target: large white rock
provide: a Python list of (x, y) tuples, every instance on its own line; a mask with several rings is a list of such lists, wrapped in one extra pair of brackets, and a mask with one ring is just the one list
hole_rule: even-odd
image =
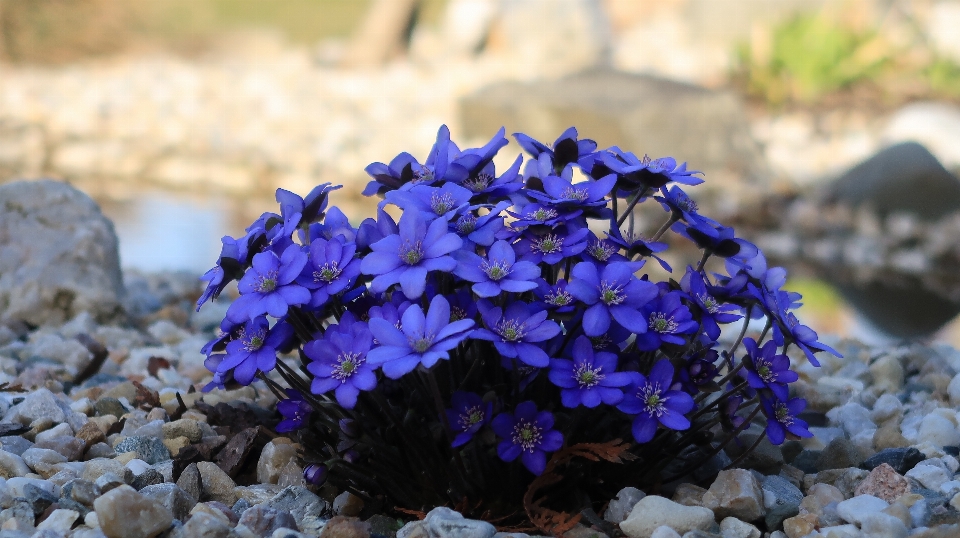
[(935, 102), (919, 102), (905, 106), (893, 115), (883, 132), (882, 137), (883, 142), (892, 143), (911, 141), (923, 144), (946, 168), (954, 168), (960, 166), (960, 108), (950, 104)]
[(837, 506), (837, 512), (844, 521), (855, 524), (861, 524), (864, 518), (870, 514), (878, 513), (889, 506), (887, 502), (872, 495), (860, 495), (840, 502)]
[(19, 181), (0, 186), (0, 320), (22, 320), (36, 325), (61, 324), (86, 310), (101, 322), (115, 320), (123, 314), (121, 302), (124, 291), (120, 267), (117, 240), (112, 223), (103, 215), (95, 202), (85, 194), (62, 182), (50, 180)]
[(714, 514), (711, 510), (703, 507), (682, 505), (660, 496), (647, 496), (640, 500), (634, 507), (627, 519), (619, 524), (621, 530), (631, 538), (650, 538), (658, 527), (667, 526), (681, 534), (694, 530), (706, 530), (716, 525)]
[(173, 516), (172, 512), (160, 503), (142, 495), (130, 486), (123, 485), (109, 491), (94, 501), (94, 506), (101, 530), (109, 538), (151, 538), (158, 535), (165, 530), (172, 524)]

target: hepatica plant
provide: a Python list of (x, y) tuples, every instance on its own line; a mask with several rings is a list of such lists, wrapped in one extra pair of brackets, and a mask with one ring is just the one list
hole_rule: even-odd
[[(815, 366), (817, 352), (836, 354), (793, 314), (800, 296), (783, 289), (785, 270), (769, 267), (758, 248), (703, 214), (683, 190), (704, 181), (673, 158), (650, 159), (614, 148), (602, 149), (570, 128), (550, 146), (518, 133), (514, 138), (529, 156), (521, 174), (521, 156), (507, 170), (497, 170), (493, 157), (509, 143), (502, 130), (482, 148), (459, 149), (444, 126), (423, 164), (407, 153), (365, 169), (372, 178), (363, 194), (380, 198), (377, 214), (355, 225), (327, 199), (338, 187), (319, 185), (304, 198), (278, 189), (279, 213), (265, 213), (238, 238), (225, 237), (219, 263), (202, 277), (208, 284), (198, 307), (237, 280), (240, 297), (230, 305), (217, 337), (204, 348), (214, 379), (206, 389), (261, 381), (279, 397), (280, 430), (300, 438), (310, 482), (328, 481), (365, 497), (371, 505), (419, 510), (447, 504), (478, 516), (509, 518), (530, 505), (529, 488), (555, 485), (549, 501), (566, 510), (595, 509), (624, 485), (652, 485), (680, 478), (714, 458), (749, 426), (763, 428), (772, 444), (811, 435), (800, 415), (806, 402), (790, 395), (789, 384), (798, 379), (785, 353), (792, 345)], [(663, 257), (676, 242), (694, 244), (702, 253), (698, 264), (672, 269)], [(607, 457), (570, 458), (572, 453), (604, 453)]]

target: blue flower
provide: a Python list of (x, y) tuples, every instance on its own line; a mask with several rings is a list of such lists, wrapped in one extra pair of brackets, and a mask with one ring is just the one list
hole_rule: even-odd
[(452, 272), (458, 264), (449, 254), (462, 246), (462, 240), (456, 234), (447, 232), (447, 221), (443, 219), (434, 219), (428, 223), (418, 211), (404, 212), (400, 220), (398, 233), (387, 236), (371, 245), (373, 252), (363, 258), (360, 268), (363, 273), (375, 276), (369, 289), (375, 293), (385, 292), (391, 285), (399, 283), (406, 297), (410, 299), (417, 299), (423, 294), (427, 280), (427, 274), (432, 271)]
[(554, 168), (554, 173), (559, 174), (569, 165), (575, 163), (583, 165), (592, 160), (592, 156), (597, 146), (596, 142), (589, 139), (577, 140), (578, 134), (576, 128), (570, 127), (559, 136), (553, 143), (553, 149), (538, 141), (522, 133), (514, 133), (514, 137), (521, 147), (536, 159), (548, 157)]
[(731, 313), (739, 308), (735, 305), (723, 303), (712, 295), (708, 289), (705, 279), (701, 273), (688, 266), (687, 271), (680, 283), (685, 295), (700, 309), (700, 324), (705, 334), (713, 340), (718, 339), (721, 333), (719, 324), (726, 324), (738, 320), (741, 316)]
[(687, 223), (703, 223), (715, 226), (719, 225), (717, 222), (704, 216), (698, 214), (698, 205), (681, 189), (675, 185), (668, 190), (664, 187), (660, 188), (662, 196), (653, 197), (660, 202), (665, 211), (669, 211), (673, 213), (675, 219), (683, 221)]
[(241, 278), (243, 273), (242, 266), (246, 259), (246, 245), (228, 236), (221, 238), (222, 244), (221, 252), (216, 266), (207, 271), (199, 280), (208, 282), (203, 293), (196, 303), (198, 311), (205, 302), (211, 299), (216, 299), (229, 283), (236, 279)]
[(540, 268), (534, 263), (526, 261), (516, 261), (516, 255), (511, 245), (505, 241), (501, 240), (494, 243), (490, 248), (487, 258), (485, 259), (472, 252), (460, 250), (454, 254), (458, 264), (453, 273), (461, 278), (473, 283), (472, 290), (480, 297), (495, 297), (503, 291), (519, 293), (531, 290), (537, 286), (534, 280), (540, 276)]
[(273, 251), (262, 252), (254, 256), (252, 266), (238, 283), (240, 297), (232, 303), (227, 312), (227, 318), (234, 322), (241, 322), (247, 319), (253, 319), (262, 314), (268, 314), (276, 318), (284, 317), (287, 313), (289, 306), (301, 305), (310, 301), (311, 295), (307, 289), (295, 281), (308, 261), (308, 257), (298, 245), (291, 245), (285, 249), (279, 258)]
[(697, 222), (688, 226), (679, 228), (681, 234), (694, 241), (698, 247), (710, 254), (730, 259), (731, 262), (742, 266), (746, 265), (746, 261), (756, 256), (759, 251), (756, 246), (749, 242), (735, 237), (733, 228), (720, 225), (715, 226), (705, 222)]
[(494, 162), (490, 162), (478, 171), (472, 174), (460, 184), (472, 192), (474, 202), (483, 201), (493, 198), (502, 198), (520, 190), (523, 186), (521, 181), (520, 168), (523, 158), (519, 155), (511, 167), (497, 178)]
[(818, 336), (816, 332), (808, 327), (801, 324), (794, 314), (789, 312), (781, 312), (775, 317), (776, 321), (773, 325), (773, 340), (779, 346), (783, 346), (788, 342), (795, 343), (803, 352), (812, 365), (821, 366), (813, 354), (816, 352), (825, 351), (841, 359), (841, 354), (831, 347), (818, 341)]
[(278, 322), (273, 328), (269, 328), (266, 316), (261, 315), (245, 323), (239, 337), (226, 345), (226, 356), (217, 367), (217, 373), (224, 374), (233, 369), (233, 376), (236, 381), (244, 385), (249, 385), (258, 371), (267, 372), (273, 370), (276, 364), (278, 350), (286, 345), (294, 332), (292, 327), (285, 322)]
[(509, 304), (505, 312), (484, 300), (478, 304), (485, 327), (472, 332), (471, 338), (492, 341), (502, 357), (517, 359), (530, 366), (541, 368), (549, 366), (549, 357), (545, 351), (536, 344), (557, 336), (561, 330), (557, 323), (546, 319), (548, 312), (544, 310), (537, 311), (532, 305), (518, 301)]
[(597, 265), (601, 268), (608, 263), (630, 261), (620, 253), (620, 247), (609, 239), (601, 240), (592, 231), (588, 234), (587, 241), (587, 247), (581, 254), (581, 259), (585, 261), (589, 261)]
[(277, 409), (284, 418), (275, 428), (276, 432), (281, 433), (285, 433), (303, 428), (306, 424), (313, 409), (300, 392), (294, 389), (286, 389), (288, 398), (281, 400), (277, 403)]
[(558, 279), (556, 284), (552, 286), (542, 278), (537, 280), (537, 287), (534, 291), (535, 296), (544, 304), (546, 308), (560, 314), (572, 312), (574, 309), (575, 300), (566, 290), (567, 282), (563, 279)]
[(537, 231), (526, 231), (517, 245), (522, 260), (534, 263), (556, 264), (567, 258), (578, 255), (586, 249), (589, 232), (589, 228), (576, 228), (568, 226), (560, 226), (541, 233)]
[(608, 405), (616, 405), (624, 398), (621, 388), (632, 383), (632, 376), (627, 373), (616, 372), (618, 359), (616, 353), (594, 352), (590, 339), (585, 336), (579, 336), (573, 345), (573, 360), (559, 359), (552, 359), (548, 378), (553, 384), (561, 388), (561, 400), (564, 406), (572, 408), (582, 405), (588, 408), (597, 407), (601, 402)]
[(415, 304), (408, 307), (402, 316), (400, 329), (382, 318), (371, 318), (369, 324), (370, 330), (380, 345), (366, 354), (370, 365), (381, 365), (385, 375), (392, 379), (397, 379), (421, 365), (425, 368), (430, 368), (441, 359), (449, 359), (449, 352), (465, 339), (474, 325), (474, 320), (466, 319), (450, 322), (450, 307), (448, 301), (440, 294), (432, 299), (426, 317), (420, 306)]
[(623, 151), (614, 147), (600, 154), (599, 159), (606, 167), (618, 176), (617, 187), (630, 193), (642, 188), (659, 188), (671, 182), (693, 185), (703, 183), (702, 179), (692, 176), (699, 171), (688, 171), (685, 163), (678, 165), (674, 158), (668, 157), (657, 159), (652, 159), (645, 155), (641, 160), (632, 153)]
[(641, 351), (652, 351), (657, 349), (664, 343), (679, 345), (683, 345), (686, 341), (683, 335), (695, 332), (699, 326), (697, 322), (692, 320), (692, 316), (688, 308), (682, 304), (680, 294), (676, 292), (669, 292), (651, 301), (641, 309), (643, 317), (648, 322), (648, 329), (645, 333), (637, 335), (636, 346)]
[(634, 374), (635, 379), (625, 392), (624, 400), (618, 405), (618, 409), (627, 414), (636, 415), (632, 425), (632, 433), (637, 443), (645, 443), (653, 439), (659, 424), (671, 430), (686, 430), (691, 426), (690, 422), (684, 415), (696, 407), (693, 398), (687, 393), (670, 389), (673, 382), (674, 369), (669, 360), (663, 359), (655, 363), (648, 377), (640, 373)]
[(773, 341), (768, 341), (761, 348), (754, 339), (747, 337), (743, 342), (748, 354), (744, 359), (744, 375), (750, 387), (757, 390), (768, 389), (780, 400), (786, 402), (789, 397), (789, 390), (786, 384), (799, 380), (798, 374), (790, 369), (790, 360), (785, 354), (777, 354), (777, 344)]
[(637, 334), (644, 334), (647, 330), (647, 320), (638, 310), (659, 294), (656, 284), (636, 278), (633, 273), (641, 267), (643, 263), (634, 263), (618, 262), (609, 264), (599, 272), (597, 266), (589, 262), (580, 262), (571, 270), (572, 279), (567, 286), (567, 292), (579, 301), (588, 306), (583, 317), (584, 332), (589, 336), (599, 336), (609, 329), (611, 319), (614, 319), (624, 327)]
[(672, 272), (672, 269), (666, 261), (655, 254), (668, 250), (668, 243), (648, 241), (637, 235), (627, 234), (626, 238), (613, 222), (608, 237), (611, 242), (624, 250), (627, 258), (631, 259), (638, 256), (642, 258), (648, 256), (656, 259), (663, 269), (668, 272)]
[(474, 251), (477, 245), (488, 247), (492, 245), (496, 239), (497, 234), (504, 228), (504, 220), (501, 214), (511, 204), (508, 202), (501, 202), (497, 206), (490, 208), (490, 212), (479, 217), (474, 210), (465, 213), (456, 220), (451, 222), (451, 229), (465, 240), (460, 250)]
[(584, 213), (582, 209), (576, 208), (566, 208), (562, 211), (548, 204), (534, 203), (530, 203), (522, 206), (518, 212), (508, 211), (509, 214), (517, 219), (512, 225), (516, 229), (532, 226), (548, 226), (552, 227), (561, 223), (575, 219)]
[(498, 455), (504, 462), (510, 462), (520, 457), (522, 463), (529, 471), (536, 475), (542, 474), (546, 466), (546, 453), (558, 450), (563, 446), (563, 435), (554, 428), (554, 416), (546, 411), (538, 412), (535, 403), (531, 401), (525, 401), (517, 405), (514, 413), (503, 412), (493, 419), (491, 426), (495, 433), (502, 439), (497, 448)]
[(479, 395), (468, 392), (457, 391), (451, 395), (451, 408), (446, 410), (447, 419), (452, 432), (456, 434), (451, 446), (455, 448), (463, 445), (470, 441), (477, 432), (491, 420), (493, 411), (493, 402), (485, 403)]
[(420, 185), (401, 191), (393, 191), (386, 194), (385, 201), (400, 208), (405, 212), (419, 211), (431, 219), (439, 217), (449, 220), (456, 215), (461, 213), (468, 207), (472, 194), (469, 190), (453, 183), (445, 183), (439, 187)]
[(616, 176), (612, 174), (598, 180), (589, 179), (583, 182), (575, 183), (563, 178), (551, 175), (542, 178), (543, 192), (531, 189), (525, 191), (530, 197), (541, 202), (557, 207), (593, 208), (597, 218), (606, 218), (603, 211), (597, 212), (595, 208), (605, 208), (607, 204), (607, 196), (613, 188), (616, 181)]
[(808, 430), (807, 423), (797, 417), (806, 406), (806, 400), (799, 398), (794, 398), (787, 401), (773, 400), (761, 397), (761, 408), (767, 419), (766, 433), (768, 438), (773, 445), (781, 445), (788, 436), (793, 439), (810, 437), (814, 435)]
[(353, 257), (356, 251), (356, 245), (352, 243), (343, 244), (340, 236), (330, 240), (316, 238), (310, 245), (309, 265), (296, 281), (311, 291), (312, 295), (309, 305), (312, 308), (318, 308), (326, 304), (330, 297), (339, 293), (348, 287), (360, 273), (360, 260)]
[(373, 338), (366, 324), (356, 320), (352, 314), (348, 312), (340, 318), (340, 323), (329, 326), (321, 339), (311, 341), (303, 346), (304, 354), (312, 360), (307, 366), (307, 370), (315, 376), (311, 385), (311, 393), (322, 394), (334, 389), (336, 399), (344, 408), (352, 409), (355, 405), (360, 391), (369, 391), (376, 388), (377, 381), (373, 366), (367, 363), (367, 355), (373, 344)]

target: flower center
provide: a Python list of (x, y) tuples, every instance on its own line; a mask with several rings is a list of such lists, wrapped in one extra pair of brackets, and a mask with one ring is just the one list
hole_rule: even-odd
[(410, 347), (418, 353), (425, 353), (432, 345), (433, 341), (433, 337), (429, 336), (424, 336), (417, 339), (410, 339)]
[(559, 238), (553, 234), (549, 234), (540, 239), (534, 240), (533, 243), (533, 247), (543, 253), (548, 254), (556, 252), (561, 249), (563, 242), (563, 238)]
[(507, 276), (510, 272), (510, 265), (505, 261), (497, 261), (490, 265), (487, 261), (483, 261), (481, 267), (481, 268), (491, 280), (498, 281)]
[(436, 193), (432, 195), (430, 204), (433, 211), (438, 215), (442, 215), (455, 208), (456, 206), (456, 201), (452, 195), (448, 193)]
[(652, 312), (649, 318), (649, 328), (660, 333), (673, 333), (678, 328), (678, 324), (674, 320), (672, 316), (667, 318), (663, 312)]
[(466, 318), (466, 311), (460, 307), (452, 306), (450, 313), (450, 321), (451, 323), (456, 321), (461, 320)]
[(338, 266), (338, 261), (331, 261), (326, 263), (316, 271), (313, 272), (313, 276), (314, 282), (324, 282), (329, 283), (336, 279), (340, 275), (342, 271)]
[(653, 384), (647, 384), (638, 391), (637, 397), (644, 402), (645, 411), (652, 416), (661, 417), (667, 410), (665, 404), (669, 398), (661, 394), (661, 389), (659, 383)]
[(544, 298), (546, 303), (555, 306), (565, 306), (571, 303), (572, 299), (571, 295), (565, 291), (561, 290), (557, 290), (549, 293), (545, 294)]
[(719, 309), (720, 304), (715, 298), (708, 294), (704, 293), (705, 294), (697, 295), (697, 296), (700, 301), (704, 306), (708, 313), (716, 313)]
[(278, 272), (276, 269), (259, 275), (254, 284), (255, 291), (261, 293), (269, 293), (275, 290), (277, 286)]
[(690, 198), (684, 194), (679, 194), (675, 202), (678, 207), (683, 211), (690, 212), (696, 212), (698, 209), (698, 205)]
[(482, 173), (475, 178), (471, 178), (463, 183), (464, 186), (475, 193), (479, 193), (489, 187), (493, 180), (493, 175)]
[(613, 343), (611, 338), (606, 334), (594, 337), (590, 337), (591, 344), (594, 350), (599, 350), (603, 349), (607, 347)]
[(601, 281), (600, 288), (600, 299), (607, 305), (620, 305), (626, 298), (622, 290), (622, 286), (618, 286), (609, 284), (605, 281)]
[(413, 177), (412, 181), (415, 183), (429, 183), (433, 182), (434, 178), (434, 174), (430, 169), (425, 166), (421, 165), (419, 170), (413, 172)]
[(467, 214), (459, 218), (456, 224), (457, 229), (459, 233), (463, 235), (467, 235), (471, 233), (476, 229), (477, 217), (471, 214)]
[(588, 198), (588, 193), (586, 189), (577, 189), (571, 186), (564, 189), (561, 193), (561, 197), (566, 200), (583, 201)]
[(406, 243), (400, 247), (399, 256), (402, 261), (408, 265), (417, 265), (423, 258), (424, 254), (421, 242), (419, 241), (412, 244)]
[(579, 384), (580, 388), (590, 388), (596, 386), (601, 380), (605, 378), (605, 375), (600, 373), (603, 367), (592, 368), (589, 364), (583, 363), (579, 363), (574, 371), (573, 376), (576, 382)]
[(765, 383), (770, 383), (774, 381), (773, 371), (769, 365), (762, 361), (757, 361), (757, 367), (756, 369), (757, 373)]
[(245, 351), (252, 352), (256, 351), (262, 348), (265, 342), (265, 330), (260, 330), (252, 334), (243, 336), (243, 348)]
[(544, 222), (551, 219), (556, 218), (557, 214), (555, 210), (544, 208), (539, 208), (530, 216), (535, 220), (540, 222)]
[(459, 416), (458, 424), (462, 430), (467, 430), (483, 421), (485, 415), (481, 406), (473, 406), (475, 407), (466, 408)]
[(359, 353), (344, 352), (339, 355), (337, 359), (337, 363), (331, 375), (337, 380), (344, 381), (352, 376), (358, 369), (365, 359), (361, 357)]
[(781, 424), (785, 426), (789, 426), (793, 424), (794, 420), (785, 404), (781, 402), (777, 402), (775, 405), (775, 412), (774, 412), (776, 420)]
[(614, 247), (598, 241), (598, 242), (588, 247), (588, 253), (598, 261), (606, 261), (614, 254)]
[(520, 446), (523, 451), (533, 452), (542, 442), (542, 429), (535, 423), (531, 423), (521, 418), (514, 427), (512, 441), (515, 444)]
[(512, 319), (510, 320), (501, 320), (497, 326), (497, 331), (505, 341), (509, 342), (518, 341), (525, 335), (525, 328), (523, 323)]

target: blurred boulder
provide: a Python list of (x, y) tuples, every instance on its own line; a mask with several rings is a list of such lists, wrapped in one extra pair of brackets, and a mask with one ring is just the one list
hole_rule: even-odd
[(479, 52), (485, 44), (489, 34), (491, 25), (498, 12), (499, 0), (449, 0), (447, 5), (442, 23), (442, 35), (445, 52), (457, 55), (469, 55)]
[(936, 220), (950, 213), (960, 210), (960, 181), (943, 167), (936, 157), (923, 146), (914, 142), (906, 142), (887, 147), (848, 171), (829, 187), (828, 201), (843, 203), (853, 207), (866, 205), (876, 211), (882, 217), (898, 212), (912, 213), (922, 220), (929, 221)]
[(960, 34), (956, 31), (960, 24), (960, 4), (954, 1), (937, 1), (931, 8), (928, 23), (927, 34), (935, 51), (941, 55), (949, 58), (956, 62), (960, 62)]
[(502, 55), (530, 78), (560, 76), (591, 67), (608, 64), (611, 50), (611, 34), (609, 21), (600, 0), (502, 0), (499, 5), (499, 11), (491, 30), (488, 45), (488, 52)]
[(582, 137), (594, 139), (602, 147), (617, 145), (640, 156), (645, 153), (653, 157), (673, 156), (680, 161), (688, 161), (691, 168), (703, 171), (709, 184), (729, 186), (763, 177), (763, 160), (756, 143), (750, 134), (742, 101), (733, 92), (717, 91), (644, 75), (629, 74), (601, 68), (583, 72), (558, 80), (527, 83), (505, 82), (489, 86), (461, 100), (461, 120), (467, 137), (483, 138), (505, 125), (509, 134), (520, 131), (548, 143), (570, 126), (576, 126)]
[(926, 146), (944, 166), (953, 169), (960, 168), (960, 107), (948, 103), (932, 102), (920, 102), (905, 106), (892, 116), (883, 132), (883, 141), (890, 143), (913, 141)]
[(121, 302), (124, 291), (119, 261), (117, 238), (112, 224), (101, 212), (96, 203), (85, 194), (62, 182), (51, 180), (19, 181), (0, 186), (0, 321), (20, 320), (37, 325), (62, 323), (85, 311), (101, 322), (115, 320), (123, 316)]

